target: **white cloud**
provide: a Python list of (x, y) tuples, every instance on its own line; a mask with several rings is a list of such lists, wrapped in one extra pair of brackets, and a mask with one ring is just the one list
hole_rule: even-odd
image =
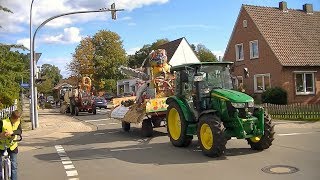
[(25, 39), (21, 39), (17, 40), (16, 44), (18, 44), (22, 45), (27, 48), (30, 49), (30, 39), (28, 38), (23, 38)]
[(133, 47), (135, 48), (131, 48), (127, 50), (126, 49), (126, 53), (129, 55), (131, 55), (136, 54), (134, 53), (142, 48), (140, 47)]
[[(105, 1), (99, 0), (76, 0), (78, 1), (70, 0), (60, 0), (56, 1), (50, 0), (35, 0), (33, 4), (32, 15), (32, 23), (34, 27), (38, 26), (47, 19), (57, 15), (66, 13), (79, 11), (98, 10), (101, 8), (110, 8), (110, 5), (115, 2), (117, 8), (125, 9), (126, 11), (130, 11), (137, 8), (154, 4), (163, 4), (168, 2), (170, 0), (134, 0), (136, 1), (128, 0), (109, 0)], [(22, 28), (26, 25), (29, 26), (30, 16), (29, 18), (31, 0), (27, 0), (23, 1), (19, 0), (1, 0), (1, 5), (8, 8), (14, 12), (14, 14), (4, 12), (0, 12), (1, 20), (0, 18), (0, 23), (4, 28), (0, 29), (0, 31), (8, 33), (9, 32), (20, 32), (27, 29)], [(49, 22), (46, 26), (53, 27), (66, 27), (66, 25), (71, 25), (77, 22), (87, 22), (91, 20), (105, 20), (110, 17), (110, 13), (88, 13), (82, 14), (72, 15), (60, 17)], [(130, 17), (124, 17), (123, 20), (130, 20)], [(117, 12), (120, 14), (122, 12)]]
[(61, 34), (54, 36), (49, 36), (45, 37), (43, 41), (49, 43), (64, 43), (62, 44), (76, 43), (80, 42), (81, 38), (80, 34), (80, 30), (78, 28), (74, 27), (69, 27), (71, 28), (65, 28), (63, 34)]

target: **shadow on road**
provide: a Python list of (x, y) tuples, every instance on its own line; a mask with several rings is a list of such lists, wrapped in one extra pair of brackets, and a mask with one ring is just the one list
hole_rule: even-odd
[[(230, 148), (226, 150), (226, 157), (212, 158), (207, 157), (202, 154), (197, 140), (194, 140), (190, 146), (185, 148), (180, 148), (174, 147), (169, 141), (157, 143), (154, 139), (155, 138), (168, 135), (165, 133), (155, 131), (154, 137), (150, 138), (142, 138), (139, 132), (140, 131), (124, 132), (120, 129), (113, 129), (111, 130), (104, 130), (96, 131), (86, 135), (74, 141), (63, 144), (64, 147), (71, 146), (66, 151), (71, 160), (74, 161), (101, 159), (115, 158), (122, 161), (140, 164), (155, 164), (159, 165), (174, 164), (199, 163), (221, 160), (228, 160), (228, 156), (236, 156), (252, 154), (259, 152), (249, 149), (251, 148)], [(50, 153), (48, 154), (42, 154), (34, 156), (37, 158), (44, 161), (60, 161), (60, 159), (57, 155), (57, 153)], [(84, 144), (86, 148), (81, 148), (76, 150), (72, 150), (72, 146), (77, 146), (79, 147)], [(97, 145), (97, 147), (93, 146), (90, 147), (90, 144)]]

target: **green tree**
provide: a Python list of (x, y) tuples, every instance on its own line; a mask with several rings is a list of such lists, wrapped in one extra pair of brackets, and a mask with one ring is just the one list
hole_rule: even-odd
[(137, 51), (136, 51), (134, 55), (129, 55), (128, 59), (128, 63), (129, 67), (134, 68), (140, 67), (145, 59), (146, 59), (153, 49), (154, 50), (155, 50), (159, 48), (159, 46), (169, 42), (169, 40), (165, 38), (166, 39), (159, 39), (152, 43), (151, 45), (149, 44), (144, 45), (142, 48)]
[(95, 48), (91, 38), (90, 37), (86, 37), (80, 41), (80, 44), (76, 47), (75, 52), (73, 55), (73, 59), (72, 60), (68, 66), (68, 70), (71, 71), (71, 75), (79, 77), (85, 76), (86, 75), (90, 77), (92, 76), (94, 72), (93, 65), (93, 60), (95, 53)]
[(201, 62), (213, 62), (217, 61), (217, 57), (207, 48), (203, 45), (202, 44), (198, 44), (196, 47), (196, 53), (198, 57)]
[(1, 45), (0, 46), (0, 108), (4, 108), (2, 107), (7, 106), (13, 105), (15, 99), (19, 99), (19, 93), (21, 89), (20, 84), (22, 80), (27, 81), (29, 80), (28, 71), (29, 67), (28, 66), (28, 57), (25, 55), (16, 51), (11, 51), (9, 46)]
[(41, 70), (40, 74), (51, 80), (53, 85), (57, 85), (58, 83), (62, 78), (61, 72), (59, 68), (53, 65), (49, 64), (44, 64), (41, 66)]
[(118, 69), (122, 65), (127, 65), (127, 60), (120, 36), (117, 33), (105, 30), (101, 30), (93, 36), (92, 40), (95, 48), (95, 55), (93, 61), (94, 67), (94, 71), (93, 78), (98, 84), (101, 79), (113, 79), (117, 80), (123, 78), (123, 76)]

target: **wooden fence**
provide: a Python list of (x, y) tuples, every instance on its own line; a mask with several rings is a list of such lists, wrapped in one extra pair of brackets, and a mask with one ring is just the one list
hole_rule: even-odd
[(283, 105), (267, 104), (263, 104), (263, 106), (271, 116), (272, 118), (279, 119), (293, 119), (300, 120), (298, 119), (305, 120), (320, 120), (320, 104), (299, 104)]

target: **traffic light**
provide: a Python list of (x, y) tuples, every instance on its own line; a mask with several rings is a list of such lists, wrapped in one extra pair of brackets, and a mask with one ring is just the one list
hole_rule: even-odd
[(116, 14), (115, 3), (111, 4), (111, 10), (110, 8), (111, 11), (111, 15), (113, 20), (116, 20)]

